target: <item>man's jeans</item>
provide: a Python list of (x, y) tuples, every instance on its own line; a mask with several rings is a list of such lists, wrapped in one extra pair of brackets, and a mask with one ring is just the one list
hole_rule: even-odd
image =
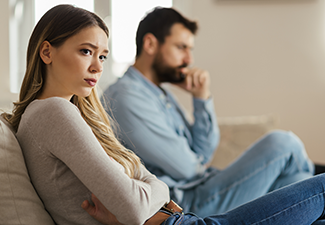
[(175, 214), (171, 216), (164, 222), (161, 224), (168, 225), (180, 224), (183, 225), (237, 225), (306, 225), (325, 225), (325, 220), (322, 220), (324, 216), (325, 194), (325, 175), (322, 174), (282, 188), (267, 194), (255, 200), (243, 205), (223, 214), (207, 217), (203, 219), (197, 217), (192, 214), (187, 214), (183, 215), (179, 214)]
[(241, 157), (224, 170), (214, 172), (207, 181), (195, 187), (184, 192), (184, 197), (180, 205), (187, 211), (193, 212), (199, 216), (204, 217), (215, 214), (223, 213), (252, 200), (262, 196), (274, 190), (287, 185), (313, 176), (314, 170), (314, 165), (310, 160), (307, 155), (302, 142), (296, 135), (291, 132), (281, 131), (274, 131), (264, 136), (247, 150)]

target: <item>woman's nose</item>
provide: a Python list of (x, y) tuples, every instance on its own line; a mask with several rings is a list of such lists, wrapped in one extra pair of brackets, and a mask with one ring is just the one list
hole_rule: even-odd
[(94, 60), (91, 65), (90, 70), (90, 72), (95, 73), (101, 73), (103, 71), (103, 67), (102, 62), (98, 59), (99, 60)]

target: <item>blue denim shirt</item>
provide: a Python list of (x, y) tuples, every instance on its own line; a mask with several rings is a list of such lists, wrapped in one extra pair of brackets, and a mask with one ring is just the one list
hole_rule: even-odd
[(131, 66), (126, 72), (123, 77), (105, 91), (102, 98), (103, 103), (111, 117), (116, 120), (117, 125), (114, 129), (120, 141), (128, 148), (134, 151), (142, 160), (147, 168), (160, 179), (167, 183), (171, 191), (171, 196), (175, 197), (177, 201), (181, 201), (183, 194), (183, 190), (203, 182), (209, 175), (211, 168), (207, 170), (205, 165), (211, 158), (219, 142), (219, 130), (214, 110), (214, 106), (212, 98), (205, 100), (197, 99), (193, 98), (194, 114), (194, 123), (190, 124), (186, 119), (184, 114), (170, 92), (154, 84), (141, 74), (138, 70)]

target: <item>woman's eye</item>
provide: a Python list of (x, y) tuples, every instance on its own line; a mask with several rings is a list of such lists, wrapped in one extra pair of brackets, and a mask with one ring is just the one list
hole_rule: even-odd
[(85, 55), (90, 55), (91, 53), (91, 51), (87, 49), (81, 49), (83, 50), (79, 50)]
[(99, 57), (101, 61), (105, 61), (107, 58), (107, 57), (103, 55)]

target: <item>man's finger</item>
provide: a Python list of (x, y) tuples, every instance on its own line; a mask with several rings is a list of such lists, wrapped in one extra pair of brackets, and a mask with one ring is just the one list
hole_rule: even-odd
[(202, 73), (202, 70), (201, 70), (197, 68), (192, 72), (194, 72), (193, 75), (193, 84), (195, 88), (199, 87), (200, 86), (200, 82), (199, 80)]
[(200, 73), (199, 82), (201, 86), (202, 84), (202, 87), (205, 83), (207, 78), (207, 75), (203, 73), (201, 75)]
[(187, 75), (185, 80), (186, 84), (186, 90), (190, 91), (192, 88), (192, 84), (193, 80), (192, 76), (188, 75), (188, 77)]

